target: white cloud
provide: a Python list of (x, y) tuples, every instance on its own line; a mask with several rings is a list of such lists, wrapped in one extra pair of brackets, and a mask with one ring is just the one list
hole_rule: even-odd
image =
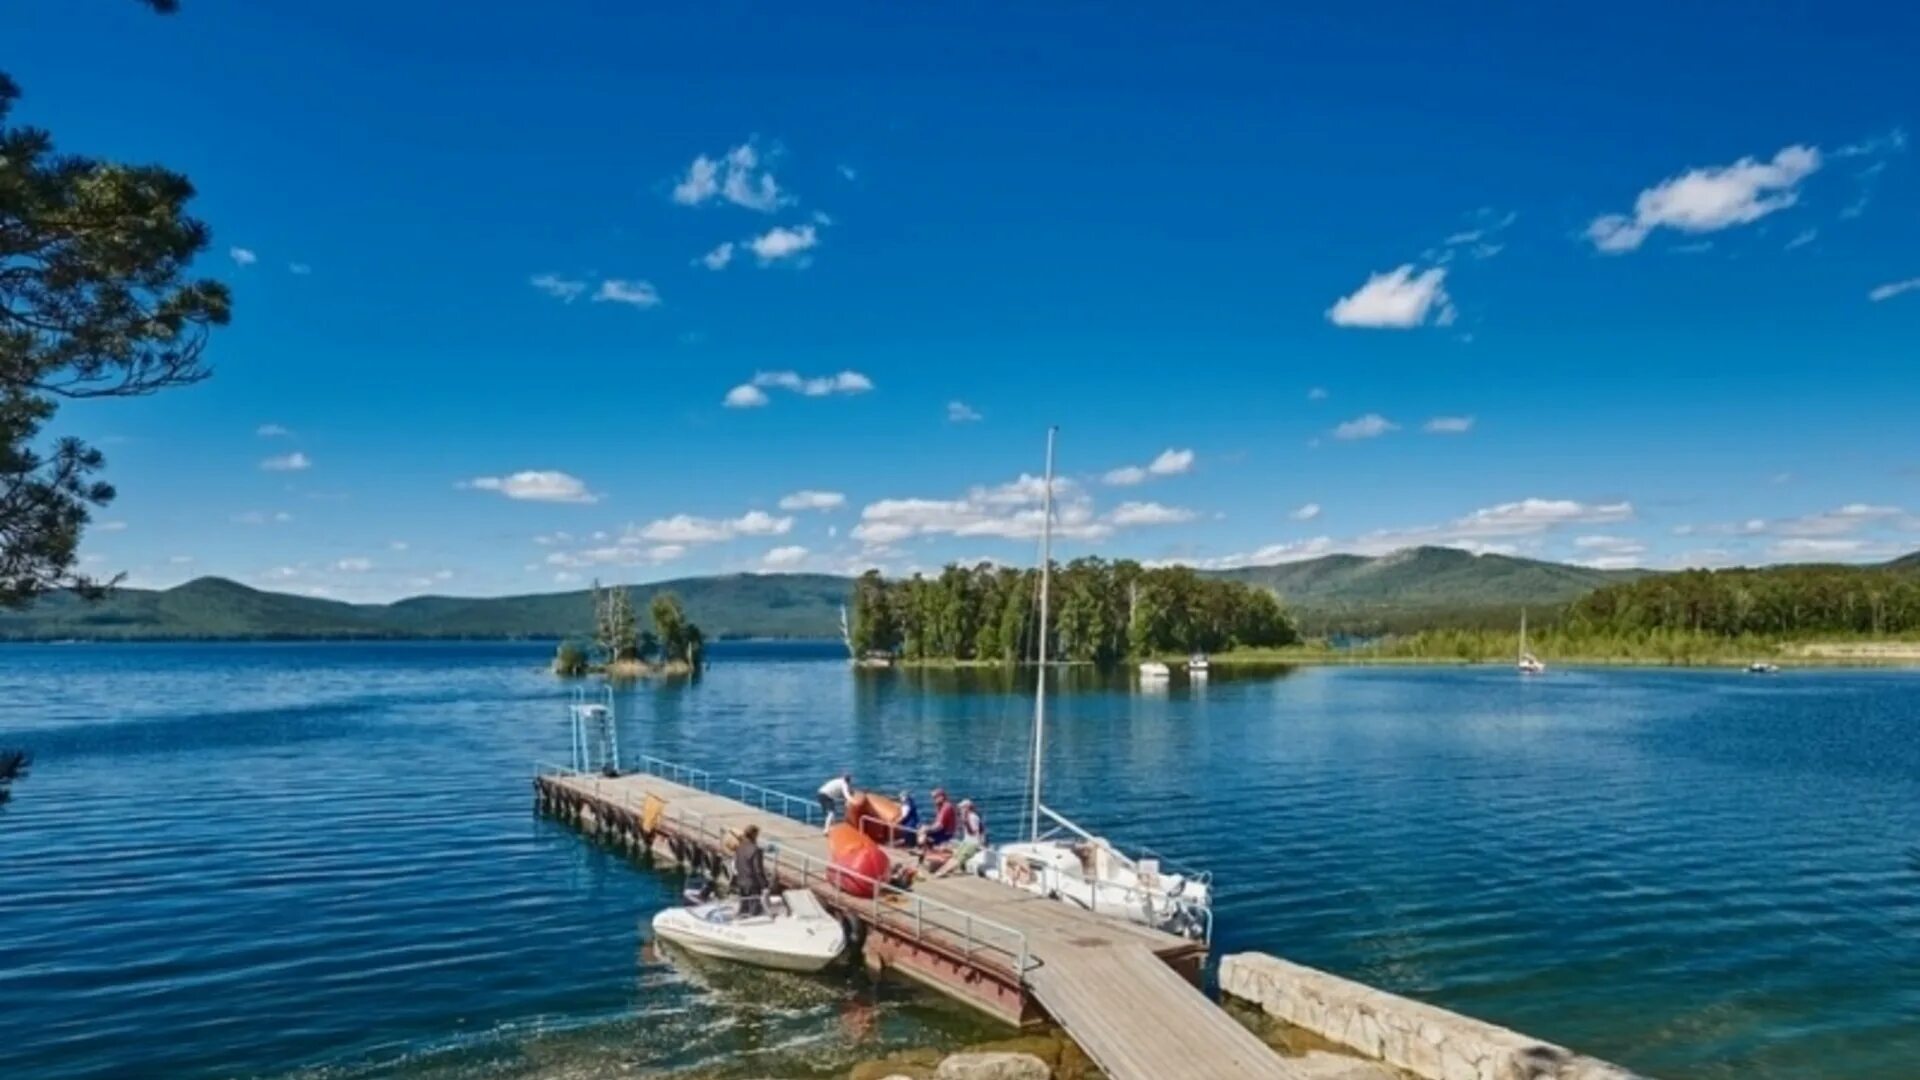
[(1322, 401), (1327, 399), (1329, 395), (1327, 390), (1321, 387), (1313, 387), (1308, 390), (1306, 396), (1309, 401)]
[(282, 437), (291, 437), (293, 433), (288, 428), (275, 423), (267, 423), (259, 426), (256, 430), (256, 435), (263, 438)]
[(1615, 254), (1636, 250), (1654, 229), (1664, 227), (1687, 233), (1704, 233), (1748, 223), (1797, 203), (1799, 183), (1821, 167), (1821, 153), (1814, 147), (1795, 145), (1781, 149), (1770, 161), (1763, 162), (1747, 156), (1728, 166), (1691, 169), (1639, 193), (1632, 214), (1604, 214), (1590, 223), (1586, 235), (1600, 252)]
[(229, 256), (239, 266), (249, 266), (255, 264), (259, 259), (253, 250), (243, 247), (235, 246), (229, 248)]
[(373, 570), (373, 564), (370, 559), (362, 557), (352, 557), (339, 560), (334, 564), (334, 568), (342, 572), (359, 573), (367, 572)]
[(1332, 433), (1335, 438), (1343, 440), (1371, 439), (1399, 429), (1399, 425), (1376, 413), (1369, 413), (1336, 426)]
[(1818, 238), (1818, 228), (1808, 228), (1799, 232), (1785, 244), (1785, 250), (1793, 250), (1811, 243)]
[(976, 422), (983, 419), (982, 415), (976, 410), (962, 401), (955, 400), (948, 402), (946, 409), (947, 421), (954, 423), (961, 423)]
[(1529, 498), (1477, 510), (1442, 524), (1380, 529), (1342, 540), (1324, 536), (1269, 545), (1253, 551), (1185, 562), (1203, 569), (1268, 564), (1312, 558), (1336, 552), (1381, 556), (1420, 546), (1447, 546), (1484, 554), (1514, 554), (1531, 538), (1571, 525), (1615, 523), (1634, 519), (1634, 508), (1629, 502), (1587, 503), (1571, 500)]
[(407, 541), (401, 540), (394, 540), (389, 543), (389, 549), (396, 552), (404, 552), (410, 549), (410, 545)]
[(311, 460), (302, 452), (296, 451), (286, 454), (269, 457), (259, 462), (259, 468), (268, 471), (304, 471), (311, 467)]
[(769, 398), (761, 389), (751, 384), (743, 384), (730, 389), (723, 399), (723, 405), (728, 408), (758, 408), (768, 404)]
[(1189, 449), (1167, 448), (1145, 466), (1125, 466), (1108, 471), (1103, 477), (1104, 482), (1113, 486), (1132, 486), (1145, 482), (1148, 478), (1180, 475), (1191, 471), (1196, 459), (1195, 451)]
[(1289, 514), (1290, 519), (1297, 521), (1309, 521), (1321, 516), (1322, 510), (1320, 504), (1309, 502), (1298, 507)]
[(599, 501), (600, 496), (588, 490), (584, 482), (565, 472), (553, 470), (525, 470), (501, 477), (484, 476), (463, 482), (459, 486), (476, 490), (498, 492), (514, 500), (562, 503), (593, 503)]
[(817, 227), (812, 224), (804, 224), (792, 227), (777, 226), (746, 242), (763, 267), (801, 255), (816, 246), (818, 241)]
[(258, 526), (272, 524), (284, 524), (292, 521), (293, 517), (290, 513), (283, 511), (270, 512), (256, 510), (243, 512), (233, 515), (231, 520), (237, 524)]
[(1576, 537), (1573, 542), (1574, 547), (1583, 551), (1596, 551), (1623, 554), (1635, 554), (1644, 553), (1646, 549), (1645, 543), (1630, 538), (1610, 535), (1596, 534)]
[(637, 529), (629, 529), (626, 541), (640, 540), (674, 544), (690, 544), (724, 542), (739, 536), (760, 536), (783, 535), (791, 530), (794, 518), (778, 517), (756, 510), (731, 519), (712, 519), (683, 514), (653, 521)]
[(807, 547), (796, 545), (787, 545), (773, 548), (764, 554), (761, 564), (770, 569), (789, 569), (804, 562), (809, 553)]
[(721, 243), (701, 257), (699, 262), (708, 269), (717, 271), (725, 268), (731, 262), (736, 246), (730, 241)]
[(1447, 271), (1439, 266), (1416, 273), (1413, 264), (1405, 264), (1389, 272), (1371, 275), (1365, 284), (1353, 293), (1337, 301), (1325, 314), (1334, 325), (1346, 327), (1403, 329), (1424, 325), (1431, 315), (1437, 325), (1449, 325), (1456, 312), (1443, 285)]
[(758, 372), (751, 381), (731, 389), (723, 402), (729, 408), (747, 408), (764, 406), (769, 402), (765, 389), (781, 389), (807, 397), (860, 394), (871, 391), (875, 386), (868, 377), (856, 371), (846, 370), (830, 376), (805, 377), (790, 371)]
[(780, 499), (778, 505), (780, 509), (791, 511), (822, 511), (838, 509), (845, 505), (846, 499), (843, 493), (817, 490), (801, 490), (789, 494)]
[(581, 575), (571, 571), (561, 570), (554, 573), (552, 579), (556, 584), (569, 584), (576, 583), (581, 580)]
[(1644, 563), (1644, 559), (1631, 555), (1600, 555), (1573, 559), (1571, 564), (1597, 570), (1623, 570), (1637, 568)]
[(657, 291), (653, 285), (643, 280), (607, 279), (602, 282), (592, 298), (594, 302), (614, 302), (643, 308), (651, 308), (659, 305), (661, 301)]
[(844, 164), (837, 165), (837, 170), (844, 179), (850, 181), (854, 181), (858, 179), (858, 172), (854, 167)]
[[(899, 498), (878, 500), (863, 508), (860, 523), (851, 530), (851, 536), (872, 548), (888, 545), (916, 536), (939, 535), (1028, 539), (1039, 537), (1043, 519), (1041, 504), (1045, 486), (1041, 478), (1023, 474), (1017, 480), (993, 487), (975, 487), (958, 499)], [(1055, 479), (1055, 536), (1068, 539), (1097, 540), (1112, 534), (1114, 525), (1098, 519), (1089, 500), (1067, 479)]]
[(1423, 431), (1432, 434), (1463, 434), (1471, 431), (1475, 423), (1475, 418), (1471, 416), (1437, 416), (1428, 420), (1423, 426)]
[(293, 274), (299, 276), (306, 276), (311, 274), (311, 268), (309, 264), (298, 262), (289, 262), (287, 266), (288, 271)]
[(578, 569), (605, 565), (631, 566), (656, 565), (682, 558), (688, 549), (684, 544), (668, 544), (646, 545), (628, 541), (572, 552), (555, 552), (548, 555), (545, 562), (549, 566)]
[(672, 195), (675, 202), (685, 205), (699, 205), (717, 195), (720, 189), (719, 180), (720, 167), (718, 162), (702, 154), (697, 156), (690, 165), (685, 175), (674, 187)]
[(1190, 471), (1195, 460), (1195, 453), (1190, 449), (1175, 449), (1169, 448), (1156, 457), (1147, 467), (1148, 472), (1156, 476), (1180, 475)]
[(1881, 285), (1871, 290), (1868, 295), (1870, 300), (1874, 302), (1883, 301), (1913, 290), (1920, 290), (1920, 277), (1913, 278)]
[(587, 286), (584, 280), (564, 278), (552, 273), (544, 273), (529, 277), (529, 284), (547, 295), (570, 303), (583, 293)]
[(1741, 531), (1760, 532), (1789, 537), (1817, 537), (1843, 535), (1876, 525), (1896, 523), (1904, 517), (1904, 510), (1894, 506), (1853, 503), (1829, 511), (1769, 522), (1746, 522)]
[(1107, 520), (1116, 527), (1128, 527), (1185, 523), (1194, 520), (1197, 516), (1194, 511), (1182, 508), (1166, 506), (1155, 502), (1125, 502), (1118, 506), (1107, 516)]
[(194, 564), (195, 560), (192, 555), (177, 554), (169, 557), (168, 562), (173, 565), (177, 565), (181, 566)]
[(1871, 546), (1868, 541), (1861, 539), (1822, 539), (1799, 538), (1782, 540), (1770, 545), (1766, 551), (1770, 557), (1782, 559), (1817, 559), (1853, 556), (1868, 553)]

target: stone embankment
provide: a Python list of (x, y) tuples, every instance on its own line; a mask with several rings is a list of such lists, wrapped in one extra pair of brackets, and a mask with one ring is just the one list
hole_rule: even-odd
[(1383, 1063), (1421, 1080), (1640, 1080), (1628, 1070), (1528, 1036), (1261, 953), (1227, 955), (1220, 964), (1221, 993), (1255, 1004), (1275, 1019), (1307, 1032), (1370, 1061)]

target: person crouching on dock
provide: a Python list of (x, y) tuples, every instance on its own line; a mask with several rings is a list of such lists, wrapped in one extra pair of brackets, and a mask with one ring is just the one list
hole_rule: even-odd
[(825, 817), (825, 829), (830, 829), (834, 821), (836, 811), (844, 812), (844, 807), (852, 802), (855, 796), (851, 773), (843, 773), (829, 780), (818, 789), (817, 799)]

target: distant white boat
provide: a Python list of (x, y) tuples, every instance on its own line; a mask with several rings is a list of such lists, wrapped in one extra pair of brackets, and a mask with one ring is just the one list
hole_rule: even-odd
[(1210, 671), (1210, 659), (1205, 653), (1195, 653), (1188, 659), (1186, 667), (1189, 674), (1203, 676)]
[(742, 916), (739, 897), (661, 911), (651, 922), (656, 936), (696, 954), (776, 970), (806, 973), (819, 972), (840, 956), (846, 946), (845, 932), (838, 919), (828, 913), (812, 893), (798, 888), (766, 899), (763, 914)]
[(1157, 661), (1146, 661), (1139, 664), (1138, 669), (1140, 676), (1145, 680), (1163, 680), (1170, 677), (1170, 669), (1167, 664)]
[(1776, 663), (1762, 661), (1756, 661), (1749, 664), (1746, 670), (1750, 674), (1771, 674), (1778, 673), (1780, 669)]
[(1544, 674), (1547, 666), (1527, 648), (1527, 625), (1525, 608), (1521, 614), (1519, 641), (1519, 648), (1516, 666), (1520, 674), (1527, 675)]

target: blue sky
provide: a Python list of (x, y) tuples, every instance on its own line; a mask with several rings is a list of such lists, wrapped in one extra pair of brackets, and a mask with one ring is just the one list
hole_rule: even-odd
[(1894, 6), (1771, 5), (1729, 18), (1704, 5), (1355, 10), (851, 7), (778, 12), (761, 5), (514, 4), (447, 17), (437, 5), (269, 5), (191, 0), (171, 19), (119, 0), (10, 5), (6, 67), (26, 92), (16, 117), (51, 129), (64, 150), (165, 163), (190, 175), (216, 240), (199, 269), (233, 284), (236, 317), (212, 346), (213, 380), (148, 399), (68, 407), (57, 428), (100, 442), (122, 495), (86, 542), (88, 568), (154, 586), (214, 572), (266, 587), (368, 600), (423, 592), (501, 594), (731, 570), (930, 567), (956, 557), (1031, 562), (1044, 427), (1061, 426), (1063, 550), (1220, 564), (1437, 542), (1613, 566), (1881, 558), (1920, 546), (1920, 444), (1920, 191), (1911, 46), (1920, 16)]

